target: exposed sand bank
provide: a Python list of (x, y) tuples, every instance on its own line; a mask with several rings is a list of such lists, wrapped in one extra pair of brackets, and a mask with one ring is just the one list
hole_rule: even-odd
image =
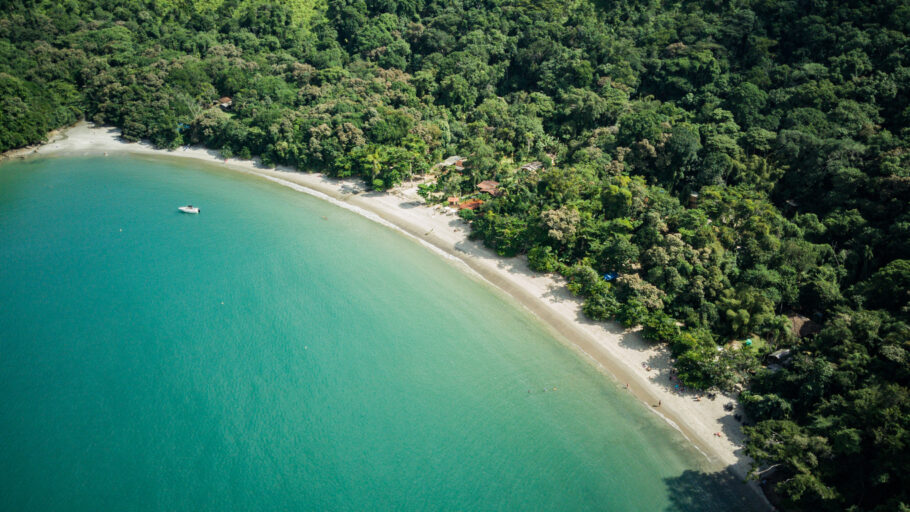
[(191, 158), (237, 171), (258, 175), (270, 180), (326, 199), (404, 232), (448, 256), (514, 298), (543, 321), (569, 345), (584, 354), (592, 363), (616, 379), (618, 387), (625, 387), (646, 406), (674, 426), (706, 456), (712, 469), (730, 471), (743, 479), (749, 468), (749, 461), (743, 453), (740, 425), (733, 415), (741, 410), (725, 411), (724, 404), (735, 401), (730, 397), (719, 395), (713, 401), (706, 398), (696, 401), (694, 393), (678, 393), (670, 379), (670, 356), (667, 350), (644, 341), (637, 332), (624, 330), (619, 324), (591, 322), (581, 314), (581, 301), (570, 295), (561, 276), (539, 274), (530, 270), (525, 258), (501, 258), (478, 242), (468, 240), (469, 227), (457, 216), (443, 209), (428, 207), (416, 193), (416, 183), (405, 184), (387, 193), (369, 192), (359, 180), (340, 180), (288, 170), (261, 168), (255, 161), (223, 160), (216, 151), (196, 147), (171, 151), (158, 150), (145, 143), (127, 143), (121, 140), (117, 129), (81, 123), (52, 136), (47, 144), (6, 153), (2, 159), (26, 158), (31, 155), (63, 156), (102, 155), (118, 152)]

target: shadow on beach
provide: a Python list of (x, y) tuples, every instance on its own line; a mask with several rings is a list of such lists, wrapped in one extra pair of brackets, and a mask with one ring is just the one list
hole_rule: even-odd
[(671, 502), (664, 512), (729, 511), (740, 511), (744, 512), (773, 510), (758, 492), (734, 474), (732, 470), (728, 469), (712, 473), (688, 470), (677, 477), (664, 479)]

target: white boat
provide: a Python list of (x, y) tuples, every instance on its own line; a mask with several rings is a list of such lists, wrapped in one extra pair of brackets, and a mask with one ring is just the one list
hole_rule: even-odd
[(200, 213), (201, 209), (192, 205), (188, 205), (184, 206), (178, 207), (178, 210), (185, 213), (196, 214)]

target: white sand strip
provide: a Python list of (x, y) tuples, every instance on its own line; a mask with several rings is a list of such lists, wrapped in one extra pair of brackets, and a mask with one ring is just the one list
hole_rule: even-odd
[(743, 479), (748, 472), (750, 462), (742, 450), (743, 437), (734, 415), (742, 410), (724, 411), (724, 404), (736, 401), (720, 394), (716, 399), (696, 401), (694, 393), (676, 391), (670, 377), (670, 356), (667, 348), (644, 341), (637, 332), (625, 330), (617, 324), (593, 322), (582, 316), (580, 301), (569, 293), (561, 276), (540, 274), (530, 270), (525, 258), (503, 258), (476, 242), (468, 240), (469, 227), (454, 214), (438, 207), (428, 207), (418, 195), (415, 184), (406, 184), (386, 193), (369, 192), (359, 180), (337, 180), (315, 173), (303, 173), (287, 169), (265, 169), (256, 161), (222, 160), (217, 151), (196, 147), (171, 151), (159, 150), (146, 143), (127, 143), (121, 140), (117, 129), (81, 123), (52, 136), (49, 142), (40, 146), (7, 153), (4, 158), (24, 158), (29, 155), (67, 156), (112, 154), (118, 152), (191, 158), (228, 169), (257, 175), (286, 186), (315, 195), (414, 237), (440, 254), (456, 258), (465, 267), (514, 298), (543, 321), (567, 344), (582, 353), (596, 366), (617, 380), (617, 386), (626, 388), (648, 408), (676, 428), (704, 454), (713, 468), (730, 470)]

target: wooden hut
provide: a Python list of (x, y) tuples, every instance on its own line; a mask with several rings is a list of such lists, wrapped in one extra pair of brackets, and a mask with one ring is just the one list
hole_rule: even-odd
[(477, 189), (481, 192), (489, 194), (493, 196), (497, 196), (501, 194), (501, 191), (498, 187), (500, 183), (495, 181), (489, 180), (480, 182), (477, 186)]
[(471, 199), (460, 203), (457, 209), (462, 210), (466, 209), (473, 210), (477, 209), (479, 206), (483, 204), (483, 201), (478, 199)]

